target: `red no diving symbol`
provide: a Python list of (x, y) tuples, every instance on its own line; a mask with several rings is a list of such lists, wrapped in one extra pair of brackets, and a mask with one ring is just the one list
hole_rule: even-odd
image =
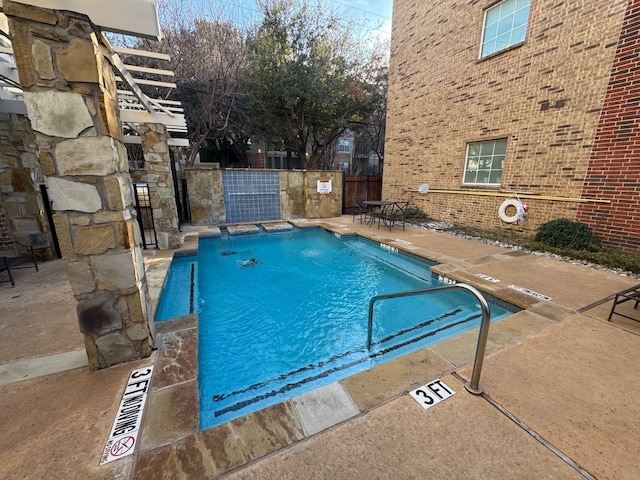
[(131, 436), (127, 436), (120, 439), (112, 445), (110, 450), (110, 454), (115, 457), (122, 456), (128, 453), (133, 447), (135, 443), (135, 438)]

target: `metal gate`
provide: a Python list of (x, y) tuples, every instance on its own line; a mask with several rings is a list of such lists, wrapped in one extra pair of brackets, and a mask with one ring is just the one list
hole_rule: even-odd
[(137, 214), (137, 218), (142, 237), (143, 245), (145, 249), (151, 246), (157, 246), (157, 239), (150, 199), (150, 196), (148, 184), (137, 183), (134, 185), (135, 201)]
[(173, 150), (169, 150), (169, 154), (171, 161), (171, 176), (173, 179), (173, 194), (176, 204), (176, 209), (178, 212), (178, 230), (182, 231), (182, 226), (187, 221), (191, 220), (191, 216), (189, 212), (189, 198), (187, 192), (187, 184), (186, 180), (182, 178), (178, 182), (178, 171), (176, 165), (176, 161), (173, 154)]

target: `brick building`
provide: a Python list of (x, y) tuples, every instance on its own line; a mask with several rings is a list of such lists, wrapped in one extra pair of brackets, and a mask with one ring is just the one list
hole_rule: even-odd
[[(633, 252), (640, 248), (640, 229), (634, 218), (640, 209), (640, 112), (640, 58), (635, 52), (640, 45), (640, 0), (588, 0), (568, 2), (545, 0), (480, 0), (427, 2), (419, 10), (412, 0), (395, 0), (391, 52), (386, 149), (383, 198), (403, 198), (410, 194), (412, 200), (434, 219), (483, 228), (516, 227), (530, 234), (543, 222), (562, 217), (585, 222), (610, 246)], [(502, 220), (498, 209), (520, 202), (530, 209), (521, 226), (516, 223), (514, 210), (503, 210)], [(420, 185), (429, 185), (427, 194), (417, 192)]]

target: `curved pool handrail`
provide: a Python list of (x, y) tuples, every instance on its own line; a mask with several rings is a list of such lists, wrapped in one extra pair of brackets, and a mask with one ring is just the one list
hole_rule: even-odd
[(371, 298), (369, 305), (367, 345), (367, 350), (370, 351), (372, 340), (373, 312), (375, 303), (380, 300), (433, 293), (441, 291), (452, 290), (466, 290), (470, 292), (479, 300), (482, 310), (482, 321), (480, 327), (471, 380), (465, 383), (465, 388), (471, 393), (479, 395), (483, 393), (483, 389), (479, 385), (480, 376), (488, 337), (490, 318), (490, 309), (488, 303), (484, 297), (476, 288), (466, 284), (459, 283), (456, 284), (426, 288), (378, 295)]

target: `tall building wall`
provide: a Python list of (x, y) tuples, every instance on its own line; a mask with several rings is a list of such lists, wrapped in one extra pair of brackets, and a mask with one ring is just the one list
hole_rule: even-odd
[(628, 6), (616, 53), (599, 126), (597, 132), (584, 187), (584, 195), (611, 200), (611, 204), (589, 204), (581, 205), (576, 219), (590, 225), (593, 230), (610, 245), (624, 250), (633, 251), (640, 249), (640, 225), (636, 219), (640, 208), (640, 58), (637, 52), (640, 50), (640, 0), (631, 0)]
[[(498, 190), (538, 193), (542, 197), (561, 197), (564, 201), (531, 197), (523, 201), (531, 207), (523, 228), (530, 232), (546, 221), (560, 217), (575, 219), (589, 164), (627, 3), (623, 0), (598, 0), (571, 2), (531, 0), (526, 40), (521, 44), (480, 60), (479, 55), (485, 9), (497, 3), (491, 0), (463, 2), (446, 1), (428, 2), (424, 6), (408, 0), (395, 0), (391, 55), (383, 197), (392, 199), (409, 197), (431, 217), (464, 225), (491, 228), (499, 227), (498, 208), (504, 199)], [(507, 148), (500, 186), (472, 187), (463, 184), (467, 143), (506, 138)], [(429, 183), (431, 191), (425, 195), (407, 192)], [(478, 190), (488, 194), (479, 197)]]

